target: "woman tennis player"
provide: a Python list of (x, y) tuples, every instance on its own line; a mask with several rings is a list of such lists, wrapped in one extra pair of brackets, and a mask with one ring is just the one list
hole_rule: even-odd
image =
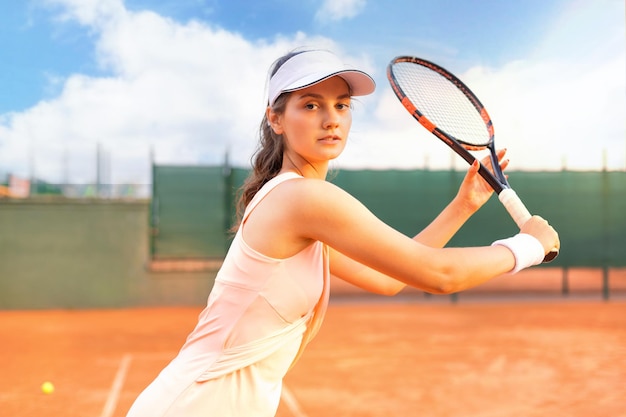
[(468, 219), (488, 200), (492, 191), (477, 173), (478, 163), (470, 167), (456, 196), (433, 222), (413, 238), (407, 237), (382, 222), (352, 196), (325, 180), (330, 161), (338, 157), (345, 148), (352, 121), (350, 97), (371, 94), (376, 87), (372, 78), (364, 72), (346, 66), (332, 53), (320, 50), (292, 52), (277, 61), (270, 71), (268, 105), (260, 127), (260, 144), (253, 160), (253, 170), (241, 190), (239, 227), (196, 326), (179, 353), (137, 399), (127, 417), (209, 417), (274, 416), (279, 403), (283, 377), (318, 330), (326, 310), (330, 274), (374, 293), (394, 295), (408, 285), (432, 293), (453, 293), (475, 286), (504, 273), (513, 272), (540, 263), (549, 250), (559, 246), (558, 235), (544, 219), (534, 216), (523, 225), (519, 234), (486, 247), (442, 248)]

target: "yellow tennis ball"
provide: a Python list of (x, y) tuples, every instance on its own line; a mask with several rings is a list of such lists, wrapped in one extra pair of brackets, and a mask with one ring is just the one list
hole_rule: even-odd
[(44, 394), (51, 394), (54, 392), (55, 388), (54, 386), (51, 382), (47, 381), (41, 385), (41, 389)]

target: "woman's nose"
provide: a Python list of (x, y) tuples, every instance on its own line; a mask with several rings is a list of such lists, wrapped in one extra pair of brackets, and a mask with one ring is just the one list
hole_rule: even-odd
[(324, 122), (324, 127), (326, 128), (330, 128), (337, 127), (339, 124), (340, 116), (339, 118), (338, 112), (334, 110), (331, 110), (327, 112)]

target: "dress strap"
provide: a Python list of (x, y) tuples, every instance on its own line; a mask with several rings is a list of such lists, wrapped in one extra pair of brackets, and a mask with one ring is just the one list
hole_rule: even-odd
[(281, 183), (291, 179), (302, 178), (302, 176), (294, 172), (287, 172), (278, 175), (270, 180), (265, 184), (261, 188), (255, 195), (251, 201), (246, 208), (242, 219), (242, 223), (246, 221), (249, 215), (268, 193)]

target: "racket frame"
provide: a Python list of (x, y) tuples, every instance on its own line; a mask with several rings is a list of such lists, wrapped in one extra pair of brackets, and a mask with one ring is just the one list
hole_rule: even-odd
[[(415, 57), (407, 56), (398, 56), (391, 61), (387, 68), (387, 77), (395, 94), (405, 108), (421, 125), (451, 148), (470, 165), (477, 159), (468, 150), (476, 151), (488, 149), (494, 173), (480, 163), (479, 173), (498, 195), (505, 189), (511, 188), (498, 163), (494, 142), (494, 128), (490, 117), (482, 103), (463, 81), (442, 67), (430, 61)], [(411, 101), (401, 88), (393, 72), (393, 64), (407, 62), (416, 64), (426, 67), (442, 76), (455, 85), (468, 99), (479, 114), (485, 124), (490, 137), (488, 143), (482, 146), (478, 146), (470, 144), (445, 132), (428, 119)]]
[[(464, 82), (444, 68), (430, 61), (420, 58), (409, 56), (396, 56), (387, 67), (387, 77), (395, 94), (405, 108), (421, 125), (447, 145), (470, 165), (478, 159), (470, 151), (476, 151), (488, 149), (492, 167), (493, 173), (479, 161), (480, 166), (478, 172), (497, 194), (500, 200), (519, 228), (532, 216), (523, 203), (509, 184), (500, 166), (495, 148), (493, 123), (483, 104)], [(476, 145), (465, 142), (460, 138), (456, 138), (442, 130), (416, 107), (402, 89), (393, 71), (393, 66), (398, 63), (411, 63), (423, 66), (435, 72), (455, 85), (465, 96), (480, 115), (489, 133), (489, 141), (484, 145)], [(546, 255), (544, 262), (551, 262), (558, 254), (558, 250), (554, 249)]]

